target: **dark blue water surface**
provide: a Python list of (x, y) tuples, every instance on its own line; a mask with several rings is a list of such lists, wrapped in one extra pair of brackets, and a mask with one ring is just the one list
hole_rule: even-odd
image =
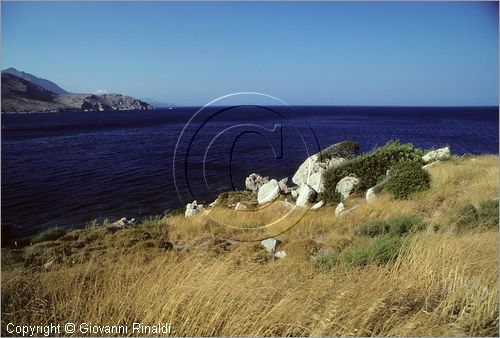
[(180, 207), (195, 198), (211, 202), (221, 191), (244, 188), (244, 179), (249, 173), (256, 172), (276, 178), (291, 177), (300, 163), (309, 155), (336, 142), (349, 139), (358, 141), (363, 152), (384, 144), (391, 139), (398, 139), (425, 148), (450, 145), (454, 154), (473, 153), (498, 153), (498, 108), (398, 108), (367, 107), (247, 107), (211, 108), (193, 116), (199, 108), (176, 108), (169, 110), (2, 115), (2, 233), (14, 239), (29, 236), (48, 226), (81, 227), (93, 219), (129, 217), (143, 217), (162, 213)]

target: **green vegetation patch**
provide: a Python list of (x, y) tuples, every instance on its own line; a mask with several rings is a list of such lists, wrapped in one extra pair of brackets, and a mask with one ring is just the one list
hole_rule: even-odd
[(498, 200), (485, 200), (480, 203), (479, 208), (477, 208), (471, 204), (467, 204), (463, 206), (454, 214), (450, 218), (452, 223), (454, 223), (458, 232), (462, 232), (479, 227), (490, 228), (499, 226), (499, 207)]
[(375, 237), (387, 234), (395, 236), (402, 236), (424, 230), (427, 226), (427, 224), (422, 217), (415, 215), (399, 215), (386, 220), (374, 220), (361, 225), (355, 232), (356, 235), (370, 237)]
[(66, 230), (63, 228), (59, 226), (55, 226), (55, 227), (48, 228), (35, 235), (32, 239), (32, 243), (38, 243), (46, 241), (56, 240), (58, 239), (66, 234)]
[(347, 176), (354, 176), (360, 179), (360, 183), (355, 187), (355, 192), (364, 191), (380, 182), (380, 179), (385, 176), (387, 170), (397, 163), (403, 161), (411, 161), (417, 163), (424, 164), (421, 158), (424, 154), (422, 150), (413, 146), (412, 144), (402, 144), (398, 141), (389, 141), (387, 144), (373, 151), (346, 161), (341, 165), (337, 167), (328, 169), (324, 175), (324, 190), (322, 197), (328, 202), (336, 202), (339, 196), (335, 191), (337, 183), (343, 178)]
[(397, 257), (403, 244), (403, 239), (389, 235), (384, 235), (375, 238), (366, 243), (343, 252), (343, 255), (346, 262), (353, 266), (363, 266), (371, 264), (382, 264), (390, 262)]
[(421, 161), (402, 161), (391, 167), (389, 177), (384, 186), (396, 199), (406, 199), (416, 193), (430, 189), (430, 183), (431, 179), (430, 175), (426, 170), (422, 169), (422, 165)]

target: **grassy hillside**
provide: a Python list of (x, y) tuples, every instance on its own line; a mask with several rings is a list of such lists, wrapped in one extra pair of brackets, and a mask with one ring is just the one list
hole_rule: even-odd
[[(401, 201), (381, 193), (372, 204), (365, 203), (345, 216), (334, 217), (335, 203), (305, 214), (297, 210), (280, 220), (288, 211), (285, 203), (276, 203), (257, 212), (241, 212), (217, 207), (208, 214), (185, 218), (181, 215), (152, 220), (114, 233), (88, 229), (69, 233), (56, 241), (46, 241), (20, 249), (3, 249), (2, 254), (2, 335), (6, 335), (5, 323), (38, 324), (48, 322), (91, 322), (98, 325), (114, 325), (136, 321), (148, 324), (170, 322), (174, 334), (182, 336), (243, 335), (247, 336), (390, 335), (429, 336), (499, 336), (498, 236), (498, 210), (480, 203), (498, 197), (499, 175), (498, 156), (478, 156), (452, 159), (430, 167), (431, 189)], [(244, 240), (264, 238), (292, 226), (277, 237), (288, 256), (280, 260), (272, 260), (258, 243)], [(383, 233), (378, 226), (368, 221), (404, 219), (395, 233)], [(346, 200), (347, 207), (362, 201), (365, 196), (355, 195)], [(468, 204), (475, 206), (474, 217), (463, 208)], [(402, 227), (403, 222), (419, 225), (411, 229)], [(272, 222), (276, 224), (263, 229), (254, 229)], [(229, 224), (224, 227), (213, 219)]]

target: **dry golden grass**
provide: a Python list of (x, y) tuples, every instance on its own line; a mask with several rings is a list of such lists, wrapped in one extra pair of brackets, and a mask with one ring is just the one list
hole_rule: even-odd
[[(258, 243), (222, 241), (218, 237), (241, 238), (267, 234), (290, 226), (284, 222), (270, 230), (244, 231), (218, 225), (203, 215), (186, 219), (182, 216), (169, 217), (157, 222), (159, 227), (164, 227), (166, 236), (180, 249), (167, 251), (150, 248), (126, 241), (126, 229), (122, 235), (122, 244), (111, 245), (116, 237), (104, 236), (82, 263), (57, 265), (47, 271), (39, 267), (2, 262), (2, 334), (6, 323), (38, 324), (48, 322), (89, 322), (100, 325), (115, 325), (127, 322), (171, 323), (175, 336), (323, 336), (409, 335), (414, 336), (498, 336), (499, 305), (498, 298), (498, 229), (456, 234), (447, 216), (466, 202), (477, 204), (482, 200), (498, 197), (498, 156), (482, 156), (474, 159), (455, 159), (438, 164), (430, 169), (433, 178), (432, 189), (406, 201), (397, 201), (388, 196), (380, 196), (375, 203), (363, 205), (344, 217), (334, 217), (334, 205), (308, 213), (288, 231), (278, 236), (291, 255), (282, 260), (272, 261), (260, 249)], [(354, 227), (369, 220), (387, 218), (400, 214), (418, 214), (430, 221), (437, 231), (424, 231), (408, 237), (408, 247), (390, 264), (357, 267), (341, 264), (331, 271), (318, 271), (307, 257), (320, 248), (342, 248), (352, 240)], [(209, 215), (237, 227), (254, 228), (272, 222), (286, 212), (280, 204), (255, 213), (245, 213), (215, 208)], [(97, 248), (107, 242), (112, 248)], [(287, 221), (295, 221), (293, 214)]]

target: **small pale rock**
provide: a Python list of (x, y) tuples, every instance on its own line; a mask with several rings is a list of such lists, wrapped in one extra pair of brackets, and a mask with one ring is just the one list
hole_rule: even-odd
[(297, 199), (297, 198), (299, 194), (298, 188), (294, 188), (296, 189), (290, 190), (290, 192), (292, 196), (292, 198)]
[(422, 157), (422, 160), (427, 163), (439, 160), (445, 160), (450, 158), (451, 156), (451, 152), (449, 147), (444, 147), (439, 149), (431, 151), (426, 154)]
[(374, 191), (374, 187), (367, 189), (367, 191), (365, 197), (367, 202), (372, 202), (376, 197), (376, 195)]
[(272, 180), (265, 184), (260, 187), (258, 193), (257, 200), (259, 204), (264, 204), (272, 201), (278, 197), (280, 193), (280, 191), (278, 183), (275, 179), (272, 179)]
[(274, 254), (274, 258), (279, 259), (285, 258), (287, 255), (285, 251), (279, 251)]
[(235, 210), (247, 210), (247, 206), (239, 202), (238, 202), (235, 207)]
[(275, 252), (276, 247), (279, 243), (279, 241), (273, 238), (269, 238), (261, 241), (261, 246), (267, 251), (271, 253)]
[(279, 189), (284, 193), (288, 193), (288, 189), (289, 190), (287, 185), (288, 181), (288, 177), (287, 177), (285, 178), (284, 178), (278, 182)]
[(245, 184), (246, 188), (254, 192), (259, 190), (261, 186), (269, 182), (269, 178), (267, 177), (263, 177), (258, 174), (254, 173), (251, 173), (245, 180)]
[(340, 193), (345, 200), (350, 194), (356, 185), (358, 185), (360, 181), (359, 180), (358, 178), (354, 177), (347, 176), (342, 179), (337, 183), (336, 187), (336, 191)]
[(185, 213), (185, 217), (191, 217), (204, 211), (204, 207), (203, 204), (198, 205), (196, 200), (191, 203), (187, 204)]
[(299, 189), (299, 192), (298, 197), (296, 203), (297, 206), (301, 206), (302, 207), (311, 202), (315, 199), (317, 195), (316, 191), (306, 184), (302, 184)]
[(335, 216), (339, 216), (345, 209), (345, 207), (343, 203), (342, 202), (338, 204), (335, 210)]
[(324, 201), (322, 200), (312, 206), (311, 208), (312, 210), (316, 210), (320, 208), (324, 205)]

